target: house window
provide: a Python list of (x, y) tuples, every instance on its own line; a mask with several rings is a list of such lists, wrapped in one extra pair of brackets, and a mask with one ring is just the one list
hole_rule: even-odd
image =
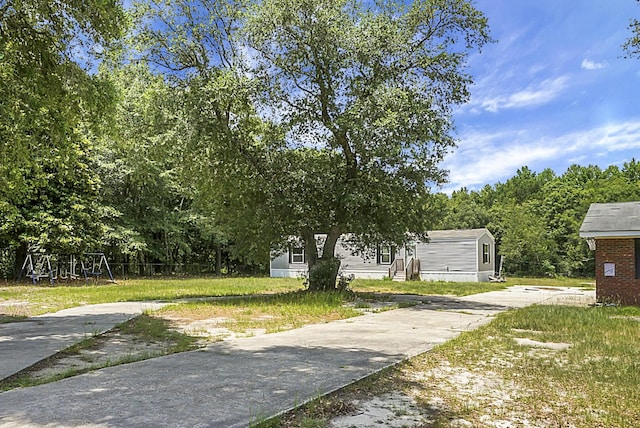
[(304, 248), (302, 247), (293, 247), (291, 250), (291, 263), (305, 263), (305, 259)]
[(383, 245), (379, 247), (379, 263), (382, 264), (391, 264), (392, 260), (392, 251), (391, 246), (387, 245)]
[(635, 277), (636, 279), (640, 279), (640, 239), (635, 238), (637, 239), (634, 240), (635, 246)]
[(491, 260), (490, 255), (490, 244), (486, 243), (483, 243), (483, 250), (482, 252), (483, 264), (489, 264)]

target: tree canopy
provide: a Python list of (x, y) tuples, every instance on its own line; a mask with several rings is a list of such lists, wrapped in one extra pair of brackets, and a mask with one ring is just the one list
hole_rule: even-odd
[(511, 274), (544, 275), (592, 276), (594, 271), (594, 254), (589, 250), (585, 241), (579, 237), (579, 229), (591, 203), (623, 202), (640, 200), (639, 162), (633, 159), (621, 167), (611, 166), (604, 170), (594, 165), (586, 166), (572, 165), (560, 177), (549, 169), (536, 173), (526, 167), (519, 169), (516, 175), (503, 183), (487, 186), (477, 192), (464, 189), (455, 192), (443, 201), (444, 217), (438, 228), (467, 228), (488, 227), (496, 238), (498, 253), (505, 258), (504, 268)]
[[(333, 289), (340, 262), (334, 257), (336, 241), (344, 236), (354, 251), (376, 244), (403, 244), (432, 229), (488, 227), (495, 236), (508, 273), (592, 275), (593, 258), (577, 231), (590, 203), (640, 200), (640, 167), (635, 159), (620, 167), (573, 166), (559, 176), (549, 169), (538, 173), (524, 166), (510, 179), (478, 190), (460, 189), (447, 196), (436, 191), (448, 178), (440, 163), (447, 152), (455, 148), (453, 109), (468, 100), (472, 78), (465, 69), (466, 57), (491, 41), (485, 16), (468, 0), (365, 1), (353, 0), (140, 0), (126, 12), (117, 1), (17, 1), (0, 3), (0, 267), (6, 276), (30, 245), (51, 253), (79, 253), (91, 248), (105, 250), (111, 260), (126, 264), (162, 264), (165, 272), (189, 263), (225, 264), (228, 272), (245, 266), (266, 269), (272, 251), (284, 251), (291, 245), (304, 246), (312, 289)], [(628, 53), (638, 54), (636, 36), (625, 45)], [(637, 37), (638, 22), (632, 20), (632, 30)]]
[[(215, 1), (200, 1), (188, 7), (165, 2), (160, 27), (148, 27), (142, 38), (148, 47), (143, 53), (154, 64), (176, 72), (175, 76), (188, 91), (193, 113), (194, 139), (188, 142), (194, 165), (199, 165), (198, 186), (216, 221), (244, 242), (260, 242), (262, 248), (283, 248), (292, 237), (303, 241), (310, 270), (318, 263), (330, 262), (334, 284), (338, 264), (334, 257), (335, 242), (347, 232), (360, 244), (385, 241), (402, 243), (413, 234), (426, 232), (433, 217), (431, 188), (444, 182), (446, 174), (438, 164), (453, 145), (451, 108), (466, 101), (471, 77), (463, 71), (466, 55), (489, 41), (486, 18), (466, 0), (395, 2), (265, 0), (246, 4), (237, 3), (239, 14)], [(317, 252), (315, 234), (326, 234), (323, 248)], [(155, 2), (149, 10), (154, 18), (161, 18)], [(200, 15), (193, 10), (215, 11), (214, 17)]]
[(0, 4), (0, 152), (0, 241), (8, 247), (26, 249), (27, 245), (41, 247), (48, 251), (70, 253), (84, 250), (99, 239), (102, 227), (97, 219), (97, 198), (99, 179), (93, 168), (93, 136), (102, 131), (113, 98), (109, 85), (94, 74), (87, 72), (96, 53), (123, 35), (126, 21), (123, 9), (116, 2), (67, 0), (54, 3), (37, 0), (17, 0)]

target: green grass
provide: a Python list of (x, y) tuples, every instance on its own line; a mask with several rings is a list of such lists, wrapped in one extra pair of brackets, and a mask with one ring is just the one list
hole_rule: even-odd
[(17, 315), (8, 315), (0, 314), (0, 324), (5, 323), (15, 322), (24, 320), (28, 317), (24, 315), (19, 316)]
[(499, 283), (481, 282), (455, 282), (433, 281), (413, 281), (397, 282), (386, 280), (375, 280), (357, 279), (351, 282), (350, 288), (357, 292), (387, 293), (398, 294), (439, 295), (448, 295), (463, 296), (486, 292), (502, 290), (510, 286), (521, 285), (567, 287), (577, 287), (589, 289), (593, 289), (596, 281), (592, 278), (568, 278), (564, 277), (544, 278), (527, 278), (515, 277), (507, 278), (506, 282)]
[(156, 315), (193, 319), (201, 319), (220, 318), (220, 327), (224, 327), (234, 332), (244, 333), (252, 329), (264, 329), (268, 333), (298, 328), (304, 325), (331, 321), (357, 316), (361, 313), (353, 308), (344, 306), (345, 302), (351, 299), (353, 295), (346, 293), (309, 293), (300, 291), (276, 295), (220, 299), (209, 301), (199, 301), (170, 305), (156, 311)]
[[(0, 301), (15, 301), (16, 305), (5, 305), (0, 316), (0, 323), (14, 321), (27, 316), (32, 316), (81, 305), (128, 301), (160, 300), (164, 301), (187, 298), (284, 293), (303, 289), (302, 281), (298, 279), (261, 277), (257, 278), (187, 279), (144, 279), (123, 281), (117, 284), (107, 283), (102, 284), (80, 281), (72, 285), (41, 286), (23, 285), (7, 285), (0, 287)], [(351, 288), (360, 294), (382, 293), (461, 296), (502, 289), (511, 285), (562, 286), (587, 287), (594, 282), (590, 279), (544, 278), (509, 278), (506, 283), (466, 283), (417, 281), (397, 282), (381, 280), (370, 280), (356, 279), (351, 284)]]
[(356, 279), (350, 283), (350, 288), (356, 292), (361, 293), (379, 293), (402, 294), (433, 295), (449, 295), (462, 296), (491, 291), (502, 290), (506, 287), (504, 283), (451, 282), (437, 281), (406, 281), (402, 282), (396, 281)]
[[(431, 353), (416, 357), (402, 369), (405, 374), (428, 371), (439, 364), (448, 367), (461, 367), (474, 373), (504, 380), (504, 384), (513, 400), (504, 411), (522, 413), (527, 420), (542, 422), (551, 420), (553, 426), (587, 426), (632, 427), (640, 426), (640, 350), (640, 308), (593, 308), (537, 305), (498, 315), (492, 323), (477, 330), (466, 333), (444, 344)], [(447, 403), (454, 414), (473, 422), (480, 421), (484, 406), (466, 407), (465, 401), (452, 396)], [(545, 343), (566, 343), (572, 345), (566, 350), (555, 350), (519, 345), (515, 338), (523, 338)]]
[(148, 342), (164, 342), (171, 345), (166, 349), (165, 354), (177, 353), (197, 349), (197, 338), (172, 330), (168, 321), (151, 315), (150, 313), (146, 313), (119, 325), (116, 329), (125, 334), (135, 335), (141, 340)]
[(558, 277), (546, 277), (542, 278), (526, 277), (515, 277), (513, 278), (507, 277), (504, 284), (507, 286), (521, 285), (542, 286), (569, 287), (575, 287), (587, 289), (595, 289), (595, 278), (580, 278)]
[(13, 316), (32, 316), (81, 305), (116, 302), (154, 300), (170, 300), (186, 298), (239, 295), (246, 295), (278, 293), (303, 289), (302, 280), (283, 278), (223, 278), (221, 279), (147, 279), (122, 281), (117, 284), (108, 283), (102, 284), (79, 282), (75, 285), (46, 286), (12, 285), (0, 287), (0, 300), (14, 300), (18, 302), (28, 302), (28, 305), (17, 305), (3, 309)]

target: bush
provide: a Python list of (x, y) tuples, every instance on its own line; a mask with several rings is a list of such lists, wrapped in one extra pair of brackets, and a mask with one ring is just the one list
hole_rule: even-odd
[(310, 291), (331, 291), (336, 289), (336, 281), (341, 262), (338, 258), (333, 257), (328, 259), (319, 259), (312, 267), (309, 272), (308, 286)]

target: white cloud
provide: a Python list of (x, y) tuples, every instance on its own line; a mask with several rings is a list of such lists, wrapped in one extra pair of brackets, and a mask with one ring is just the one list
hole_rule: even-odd
[(608, 67), (608, 63), (606, 62), (595, 62), (586, 58), (582, 60), (581, 67), (581, 68), (587, 70), (597, 70), (602, 69)]
[[(566, 89), (569, 79), (567, 75), (556, 78), (546, 79), (538, 83), (530, 85), (524, 89), (516, 91), (510, 94), (484, 95), (480, 95), (478, 100), (473, 100), (469, 106), (472, 110), (479, 106), (484, 110), (492, 112), (496, 112), (506, 109), (515, 109), (538, 105), (546, 104), (556, 98)], [(499, 87), (493, 87), (497, 90), (503, 91), (504, 84)]]
[[(450, 171), (450, 183), (443, 191), (447, 193), (462, 187), (473, 189), (507, 179), (515, 175), (517, 169), (523, 166), (546, 168), (560, 167), (565, 168), (574, 163), (587, 164), (591, 163), (598, 164), (598, 159), (607, 159), (611, 154), (640, 151), (640, 119), (610, 124), (584, 131), (574, 132), (556, 136), (540, 136), (539, 134), (513, 130), (496, 133), (472, 133), (461, 136), (461, 141), (457, 150), (445, 159), (443, 167)], [(556, 171), (561, 174), (564, 170)]]

